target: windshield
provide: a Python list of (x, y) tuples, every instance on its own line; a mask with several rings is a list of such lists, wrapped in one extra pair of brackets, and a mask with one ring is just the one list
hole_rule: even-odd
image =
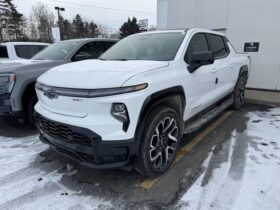
[(81, 42), (78, 41), (62, 41), (64, 42), (59, 42), (51, 45), (42, 51), (35, 55), (32, 59), (35, 60), (62, 60), (71, 53), (76, 46)]
[(169, 33), (142, 34), (127, 37), (115, 45), (103, 54), (99, 59), (106, 60), (143, 60), (164, 61), (170, 61), (174, 59), (181, 44), (186, 34), (182, 32), (172, 32), (174, 33), (169, 32)]

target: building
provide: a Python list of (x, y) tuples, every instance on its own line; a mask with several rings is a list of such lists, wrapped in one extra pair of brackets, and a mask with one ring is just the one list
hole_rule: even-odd
[(158, 29), (164, 29), (189, 28), (194, 27), (212, 29), (225, 33), (230, 40), (237, 52), (248, 53), (252, 59), (252, 66), (248, 83), (247, 97), (253, 99), (280, 102), (280, 26), (279, 22), (280, 18), (280, 0), (274, 0), (269, 1), (261, 0), (173, 0), (158, 0), (158, 18), (157, 16)]

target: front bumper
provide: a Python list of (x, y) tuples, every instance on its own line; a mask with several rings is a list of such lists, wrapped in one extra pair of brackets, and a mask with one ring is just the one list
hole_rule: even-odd
[(101, 137), (92, 131), (88, 129), (65, 124), (50, 120), (35, 112), (34, 115), (37, 127), (40, 133), (40, 140), (45, 143), (58, 152), (69, 158), (79, 162), (82, 165), (92, 168), (118, 168), (127, 166), (132, 165), (137, 157), (138, 153), (138, 146), (133, 139), (129, 140), (111, 141), (103, 141)]
[(19, 118), (23, 117), (23, 112), (17, 111), (13, 111), (12, 104), (12, 100), (10, 98), (10, 94), (3, 94), (5, 95), (0, 95), (0, 117), (11, 118)]
[(12, 110), (10, 98), (10, 95), (8, 94), (2, 94), (4, 95), (0, 95), (0, 113), (4, 113), (11, 112)]

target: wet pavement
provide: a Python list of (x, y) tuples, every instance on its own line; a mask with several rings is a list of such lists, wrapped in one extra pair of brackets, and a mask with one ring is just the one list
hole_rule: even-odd
[[(180, 158), (167, 173), (156, 180), (148, 180), (151, 185), (145, 189), (141, 184), (148, 179), (134, 171), (112, 170), (100, 171), (82, 167), (51, 150), (39, 141), (36, 130), (12, 120), (0, 119), (0, 161), (3, 172), (0, 176), (0, 209), (37, 209), (40, 205), (41, 209), (91, 209), (95, 208), (102, 209), (170, 209), (187, 207), (186, 201), (180, 199), (202, 175), (200, 186), (204, 187), (209, 186), (215, 170), (231, 159), (231, 163), (228, 169), (228, 176), (237, 181), (242, 179), (246, 162), (246, 156), (249, 146), (259, 150), (262, 143), (264, 147), (267, 142), (253, 140), (246, 132), (249, 120), (248, 113), (255, 112), (267, 114), (272, 106), (267, 105), (247, 104), (239, 111), (235, 111), (220, 124)], [(193, 134), (184, 137), (182, 147), (192, 144), (193, 140), (202, 133), (217, 120), (220, 116), (199, 131)], [(280, 122), (275, 118), (275, 126), (280, 126)], [(251, 160), (258, 161), (257, 157), (251, 156)], [(260, 119), (250, 123), (262, 123)], [(274, 147), (279, 148), (278, 143), (274, 141)], [(269, 158), (269, 154), (263, 154), (264, 157)], [(233, 143), (232, 138), (239, 139)], [(234, 187), (230, 185), (226, 187), (232, 187), (234, 192)]]

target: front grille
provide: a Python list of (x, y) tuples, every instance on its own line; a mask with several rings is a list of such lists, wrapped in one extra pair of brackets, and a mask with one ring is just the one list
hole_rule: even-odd
[(35, 115), (36, 122), (40, 129), (47, 134), (52, 137), (69, 143), (77, 144), (85, 146), (92, 146), (90, 138), (82, 134), (75, 132), (69, 127), (65, 125), (60, 124), (49, 120), (39, 115)]

